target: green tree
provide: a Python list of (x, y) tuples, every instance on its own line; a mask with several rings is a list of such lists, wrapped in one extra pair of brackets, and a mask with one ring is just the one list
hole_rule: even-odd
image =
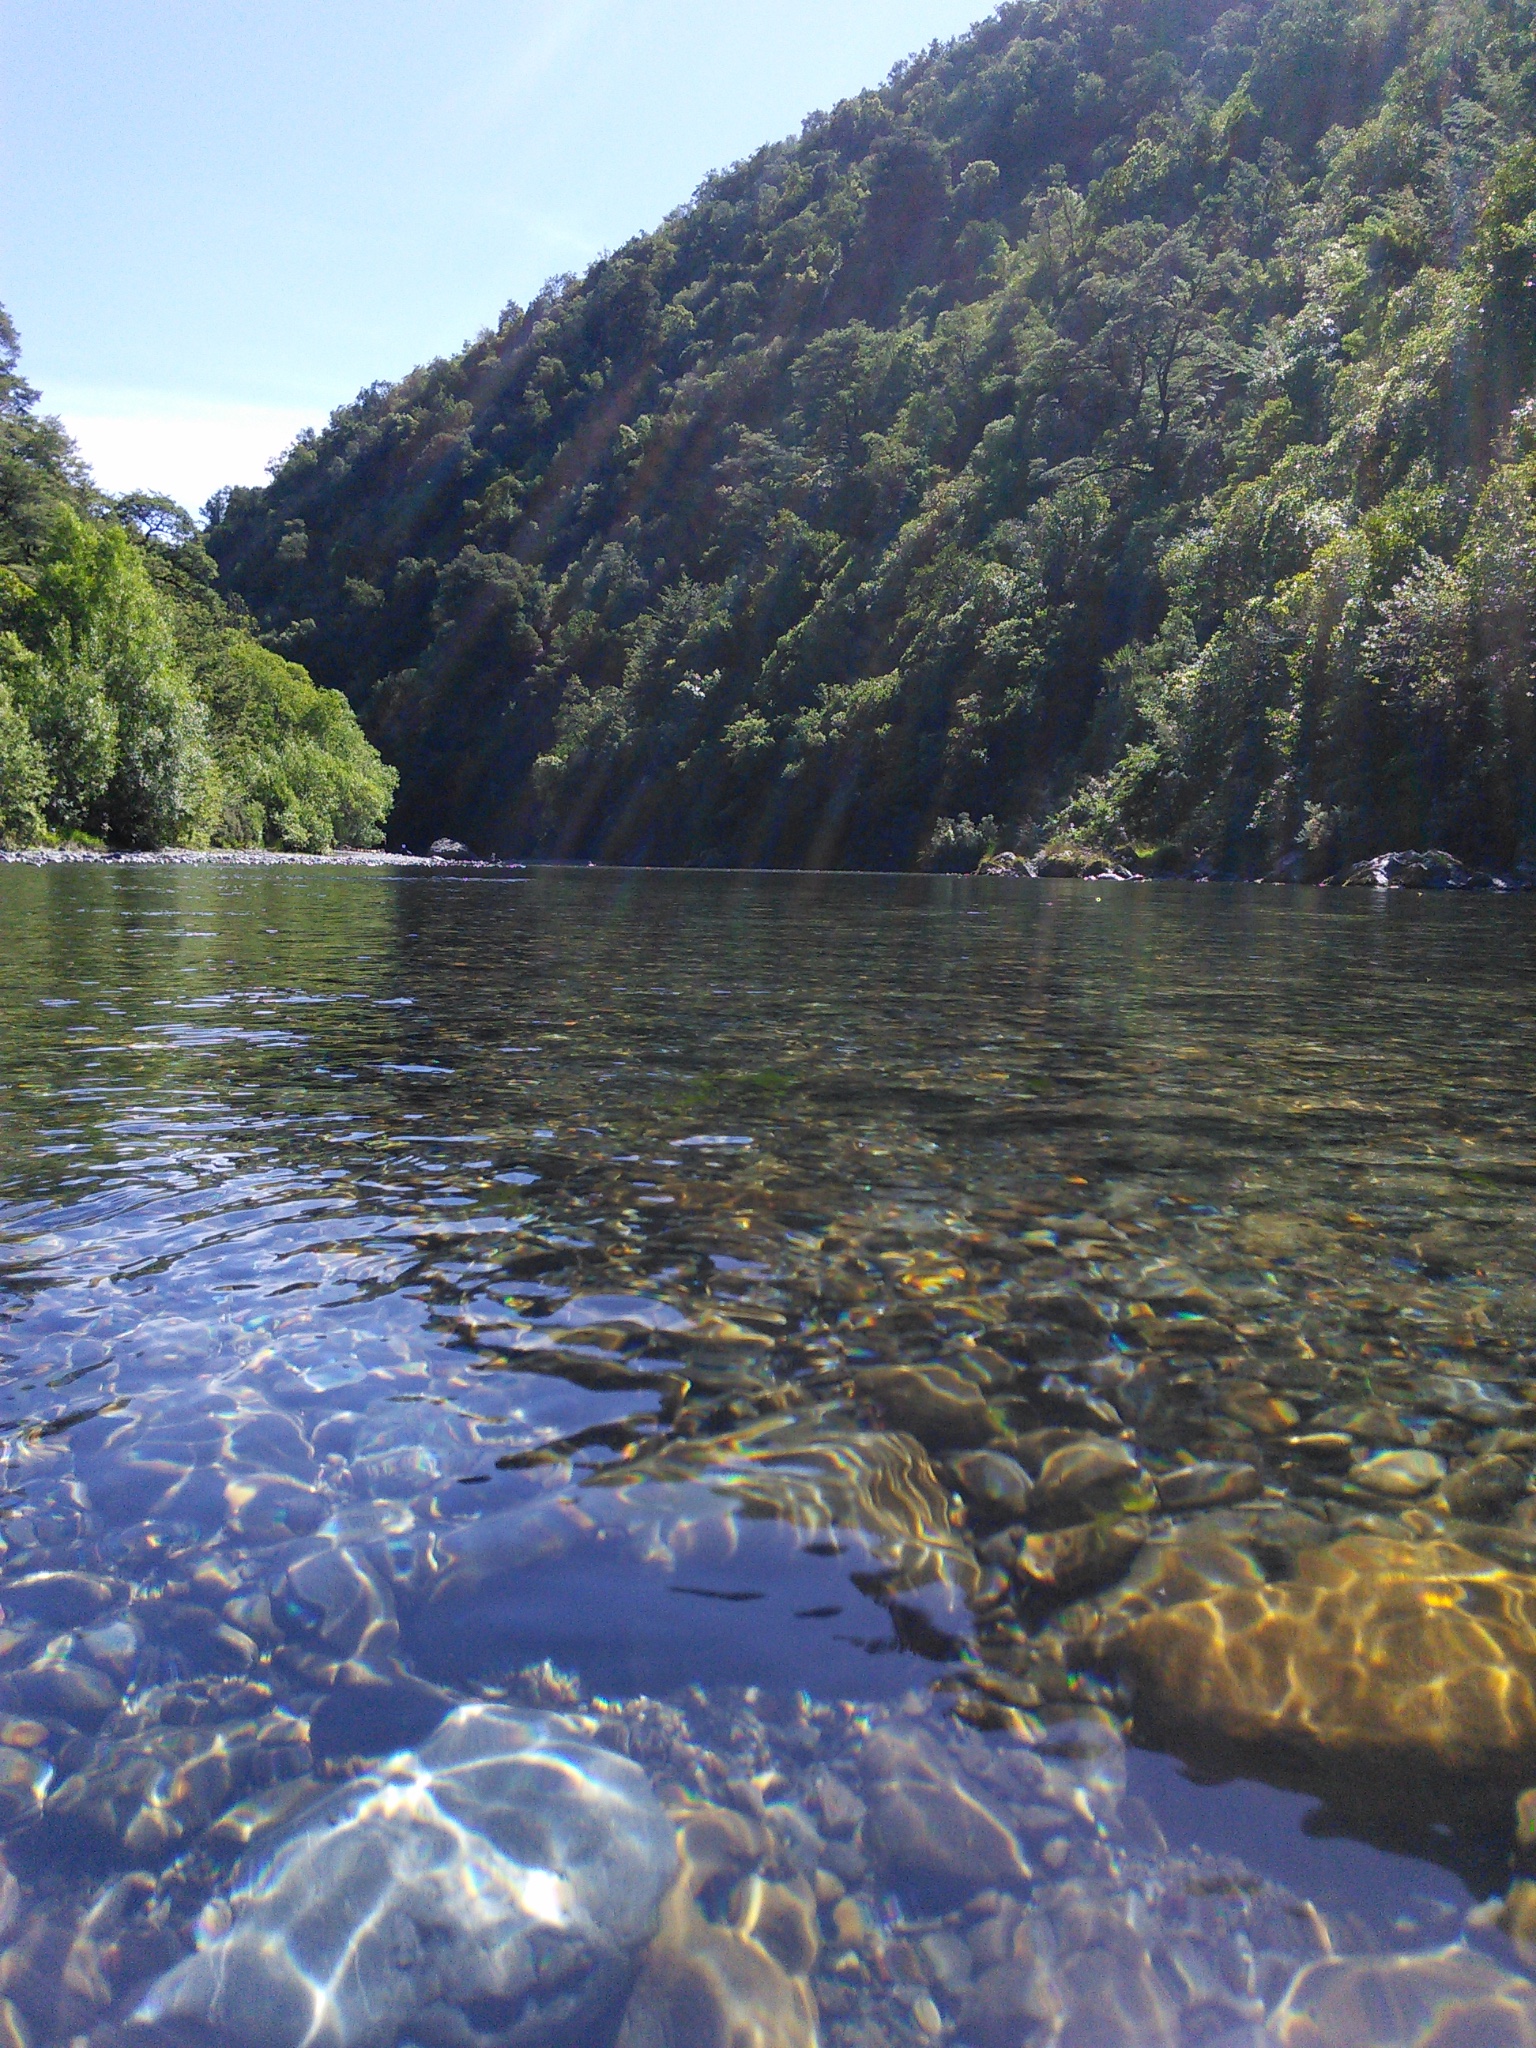
[(315, 687), (302, 669), (261, 647), (236, 623), (216, 591), (217, 571), (186, 511), (165, 498), (140, 492), (109, 500), (95, 490), (58, 423), (35, 417), (36, 395), (19, 374), (15, 329), (0, 308), (0, 837), (21, 842), (53, 833), (86, 833), (125, 847), (256, 843), (314, 850), (379, 842), (396, 778), (365, 739), (344, 697)]
[(0, 846), (26, 845), (39, 837), (44, 827), (43, 809), (50, 787), (49, 764), (26, 716), (17, 705), (14, 684), (28, 674), (33, 659), (12, 634), (0, 635)]
[(363, 735), (349, 706), (339, 692), (317, 689), (302, 668), (255, 644), (245, 635), (223, 629), (208, 635), (192, 658), (192, 674), (209, 712), (213, 741), (224, 775), (221, 815), (214, 834), (217, 843), (262, 845), (294, 851), (325, 852), (337, 845), (366, 847), (380, 843), (398, 779)]
[(218, 800), (218, 772), (209, 749), (206, 716), (177, 653), (172, 612), (127, 533), (114, 523), (89, 522), (62, 506), (31, 566), (30, 587), (14, 597), (9, 624), (37, 660), (22, 701), (49, 761), (53, 785), (47, 804), (50, 822), (63, 829), (85, 827), (128, 847), (205, 843)]

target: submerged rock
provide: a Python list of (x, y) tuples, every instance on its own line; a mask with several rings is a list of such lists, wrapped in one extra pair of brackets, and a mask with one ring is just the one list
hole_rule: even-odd
[(959, 2010), (963, 2038), (981, 2048), (1043, 2048), (1059, 2036), (1060, 2011), (1050, 1977), (1028, 1957), (991, 1966), (968, 1990)]
[[(662, 1907), (661, 1922), (624, 2015), (616, 2048), (817, 2048), (817, 2012), (809, 1981), (819, 1950), (814, 1896), (808, 1886), (766, 1882), (756, 1872), (770, 1845), (765, 1834), (739, 1813), (707, 1805), (688, 1812), (679, 1829), (680, 1873)], [(701, 1894), (730, 1882), (724, 1925), (708, 1918), (699, 1904)]]
[(262, 1712), (268, 1701), (253, 1701), (257, 1713), (212, 1723), (162, 1718), (168, 1713), (193, 1713), (193, 1705), (170, 1689), (164, 1699), (147, 1698), (140, 1713), (127, 1711), (78, 1761), (45, 1803), (37, 1849), (47, 1859), (73, 1852), (104, 1863), (155, 1868), (210, 1823), (245, 1791), (303, 1777), (311, 1764), (305, 1724), (282, 1710)]
[(1253, 1465), (1240, 1462), (1197, 1462), (1157, 1476), (1156, 1485), (1159, 1505), (1168, 1512), (1186, 1512), (1203, 1508), (1235, 1505), (1253, 1498), (1262, 1490), (1262, 1476)]
[(85, 1627), (120, 1602), (128, 1590), (119, 1582), (77, 1570), (44, 1570), (0, 1582), (0, 1593), (7, 1615), (23, 1617), (55, 1628)]
[(313, 1531), (324, 1517), (327, 1505), (314, 1454), (296, 1419), (275, 1409), (260, 1386), (215, 1384), (194, 1390), (181, 1388), (140, 1398), (101, 1442), (81, 1455), (78, 1468), (94, 1510), (117, 1524), (154, 1518), (209, 1531), (221, 1527), (253, 1543), (293, 1539)]
[(1473, 1520), (1497, 1519), (1524, 1493), (1527, 1481), (1526, 1470), (1511, 1457), (1500, 1453), (1489, 1453), (1474, 1460), (1446, 1480), (1443, 1489), (1444, 1499), (1452, 1514)]
[(1414, 2048), (1536, 2048), (1536, 1987), (1460, 1944), (1432, 1953), (1389, 1956), (1329, 1957), (1306, 1966), (1298, 1975), (1271, 2018), (1264, 2048)]
[[(1494, 1925), (1507, 1936), (1521, 1962), (1528, 1968), (1536, 1958), (1536, 1883), (1526, 1877), (1514, 1882), (1503, 1901), (1490, 1901), (1475, 1909), (1470, 1924)], [(1517, 1803), (1517, 1840), (1524, 1851), (1529, 1852), (1529, 1819), (1530, 1795), (1527, 1791)]]
[(1153, 1506), (1155, 1495), (1135, 1455), (1127, 1444), (1113, 1439), (1089, 1438), (1054, 1449), (1044, 1460), (1031, 1503), (1031, 1517), (1045, 1529), (1090, 1522), (1105, 1514), (1133, 1513)]
[(65, 1635), (51, 1642), (40, 1656), (7, 1677), (0, 1687), (0, 1700), (24, 1713), (55, 1717), (83, 1730), (94, 1730), (119, 1706), (123, 1688), (111, 1673), (86, 1660), (76, 1639)]
[(1301, 1551), (1291, 1581), (1219, 1585), (1140, 1616), (1099, 1640), (1100, 1661), (1131, 1674), (1138, 1728), (1168, 1741), (1271, 1746), (1325, 1767), (1366, 1765), (1404, 1776), (1420, 1770), (1512, 1774), (1536, 1760), (1536, 1580), (1447, 1541), (1409, 1543), (1360, 1534)]
[(385, 2048), (403, 2035), (508, 2048), (575, 2038), (613, 2006), (627, 1985), (677, 1869), (672, 1827), (639, 1767), (581, 1738), (556, 1718), (470, 1704), (455, 1711), (418, 1753), (403, 1753), (314, 1803), (276, 1844), (236, 1873), (221, 1931), (153, 1986), (134, 2017), (140, 2027), (204, 2026), (233, 2048)]
[(1415, 1384), (1415, 1398), (1420, 1405), (1476, 1425), (1494, 1427), (1519, 1424), (1528, 1412), (1527, 1403), (1512, 1397), (1502, 1389), (1466, 1376), (1450, 1374), (1429, 1374)]
[(8, 1746), (0, 1747), (0, 1825), (10, 1826), (33, 1818), (44, 1799), (53, 1775), (53, 1766), (46, 1757), (31, 1755)]
[(1099, 1521), (1029, 1536), (1018, 1550), (1014, 1573), (1028, 1591), (1056, 1599), (1070, 1599), (1111, 1585), (1132, 1563), (1146, 1538), (1147, 1524), (1141, 1518), (1133, 1516), (1117, 1521)]
[(346, 1546), (316, 1541), (291, 1558), (273, 1587), (269, 1604), (274, 1623), (284, 1632), (283, 1659), (317, 1684), (331, 1684), (343, 1664), (355, 1660), (367, 1662), (389, 1657), (397, 1643), (399, 1634), (392, 1589), (363, 1555)]
[(893, 1879), (910, 1878), (926, 1888), (963, 1897), (988, 1885), (1026, 1884), (1031, 1874), (1012, 1832), (958, 1783), (946, 1758), (916, 1732), (908, 1737), (881, 1730), (867, 1743), (862, 1760), (869, 1804), (864, 1840), (878, 1863)]
[[(1228, 1860), (1186, 1861), (1159, 1848), (1155, 1865), (1118, 1850), (1120, 1883), (1106, 1882), (1104, 1869), (1040, 1884), (1030, 1900), (976, 1898), (962, 1923), (967, 1953), (951, 1971), (959, 2040), (974, 2048), (1229, 2048), (1273, 2048), (1264, 2030), (1265, 2011), (1325, 1948), (1329, 1936), (1319, 1916)], [(1375, 2048), (1376, 2036), (1362, 2031), (1349, 2048)]]
[(1445, 1462), (1434, 1453), (1416, 1450), (1380, 1451), (1355, 1467), (1351, 1476), (1356, 1483), (1379, 1495), (1389, 1498), (1412, 1498), (1432, 1490), (1446, 1476)]
[[(967, 1591), (975, 1584), (976, 1569), (968, 1549), (951, 1528), (945, 1491), (924, 1448), (910, 1436), (896, 1431), (852, 1430), (844, 1418), (812, 1414), (761, 1417), (724, 1437), (672, 1444), (636, 1459), (630, 1471), (646, 1479), (703, 1485), (737, 1523), (779, 1522), (814, 1541), (843, 1532), (857, 1533), (909, 1585), (941, 1579)], [(584, 1498), (590, 1504), (601, 1490), (594, 1488)]]
[(1000, 1427), (980, 1386), (951, 1367), (940, 1365), (901, 1365), (864, 1370), (859, 1377), (859, 1393), (875, 1404), (890, 1427), (911, 1434), (928, 1450), (962, 1449), (986, 1444), (1000, 1434)]
[(951, 1469), (956, 1483), (972, 1514), (978, 1521), (1006, 1523), (1019, 1520), (1028, 1508), (1032, 1487), (1030, 1477), (1014, 1459), (998, 1452), (984, 1450), (964, 1454), (951, 1460)]
[(1181, 2038), (1177, 2011), (1168, 1992), (1160, 1982), (1143, 1938), (1135, 1931), (1130, 1916), (1116, 1904), (1084, 1897), (1070, 1900), (1057, 1915), (1056, 1935), (1061, 1953), (1057, 1972), (1061, 1996), (1070, 2016), (1063, 2038), (1092, 2044), (1092, 2048), (1177, 2048)]

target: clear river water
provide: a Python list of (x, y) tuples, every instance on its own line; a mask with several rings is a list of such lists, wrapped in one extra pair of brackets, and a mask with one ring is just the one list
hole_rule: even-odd
[(563, 870), (9, 865), (0, 881), (0, 2043), (465, 2048), (897, 2048), (1469, 2048), (1536, 2041), (1536, 1924), (1519, 1794), (1536, 1780), (1536, 902), (1375, 892)]

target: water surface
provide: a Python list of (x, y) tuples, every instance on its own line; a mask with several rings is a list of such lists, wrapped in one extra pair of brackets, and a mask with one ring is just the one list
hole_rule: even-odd
[[(26, 1911), (64, 1927), (137, 1871), (157, 1940), (117, 1943), (89, 2022), (118, 2026), (218, 1874), (219, 1795), (155, 1794), (177, 1819), (152, 1854), (125, 1842), (145, 1796), (120, 1789), (167, 1727), (256, 1721), (292, 1764), (228, 1777), (224, 1801), (421, 1741), (455, 1700), (679, 1701), (679, 1711), (777, 1711), (941, 1716), (958, 1699), (978, 1741), (1018, 1743), (1079, 1713), (1122, 1729), (1133, 1704), (1122, 1680), (1073, 1660), (1073, 1612), (1115, 1584), (1017, 1597), (952, 1462), (983, 1443), (1024, 1459), (1041, 1428), (1127, 1441), (1153, 1479), (1189, 1459), (1254, 1465), (1265, 1511), (1420, 1540), (1442, 1506), (1362, 1491), (1351, 1470), (1383, 1445), (1430, 1450), (1453, 1474), (1505, 1432), (1514, 1459), (1536, 1374), (1536, 1184), (1531, 903), (1313, 891), (666, 873), (0, 867), (0, 1541), (0, 1794)], [(1130, 1757), (1144, 1855), (1225, 1855), (1334, 1916), (1362, 1946), (1420, 1948), (1455, 1937), (1471, 1898), (1508, 1880), (1508, 1801), (1406, 1814), (1395, 1790), (1354, 1804), (1267, 1765), (1264, 1784), (1187, 1751)], [(824, 2039), (908, 2039), (914, 1991), (882, 2007), (879, 1970), (820, 1992)], [(30, 1960), (10, 1995), (35, 2041), (83, 2032), (81, 2010)], [(978, 1434), (913, 1396), (956, 1375), (990, 1411)], [(1531, 1543), (1513, 1496), (1476, 1525), (1513, 1571)], [(1175, 1537), (1187, 1519), (1132, 1502), (1142, 1536)], [(979, 1711), (976, 1672), (1008, 1678), (1012, 1708)], [(1473, 1380), (1492, 1405), (1458, 1415), (1443, 1387)], [(944, 2025), (980, 2024), (928, 1974)], [(885, 1872), (888, 1915), (928, 1910)]]

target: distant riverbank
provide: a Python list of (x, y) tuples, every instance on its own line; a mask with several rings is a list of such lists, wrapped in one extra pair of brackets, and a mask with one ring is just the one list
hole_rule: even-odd
[[(0, 865), (265, 868), (298, 866), (436, 870), (455, 868), (523, 870), (530, 864), (518, 860), (478, 858), (467, 851), (449, 855), (343, 848), (322, 854), (255, 849), (167, 849), (148, 851), (119, 851), (94, 847), (66, 846), (0, 849)], [(992, 880), (1115, 882), (1170, 881), (1190, 883), (1216, 880), (1298, 884), (1318, 879), (1297, 863), (1282, 863), (1279, 869), (1258, 877), (1235, 876), (1202, 864), (1182, 873), (1140, 872), (1109, 858), (1074, 851), (1070, 856), (1044, 855), (1029, 859), (1010, 853), (991, 856), (976, 870), (977, 878)], [(1466, 892), (1529, 892), (1536, 888), (1536, 875), (1527, 867), (1508, 875), (1468, 868), (1447, 853), (1432, 851), (1384, 854), (1323, 877), (1323, 885)], [(714, 872), (809, 873), (839, 871), (773, 870), (718, 870)], [(606, 864), (544, 862), (536, 866), (580, 868)], [(694, 869), (636, 868), (634, 872), (707, 872)]]
[(503, 863), (448, 861), (435, 856), (364, 849), (348, 849), (319, 854), (252, 849), (169, 849), (153, 851), (118, 851), (76, 847), (32, 848), (0, 851), (0, 863), (33, 866), (87, 864), (149, 866), (277, 867), (282, 866), (335, 867), (441, 868), (450, 865), (507, 865)]

